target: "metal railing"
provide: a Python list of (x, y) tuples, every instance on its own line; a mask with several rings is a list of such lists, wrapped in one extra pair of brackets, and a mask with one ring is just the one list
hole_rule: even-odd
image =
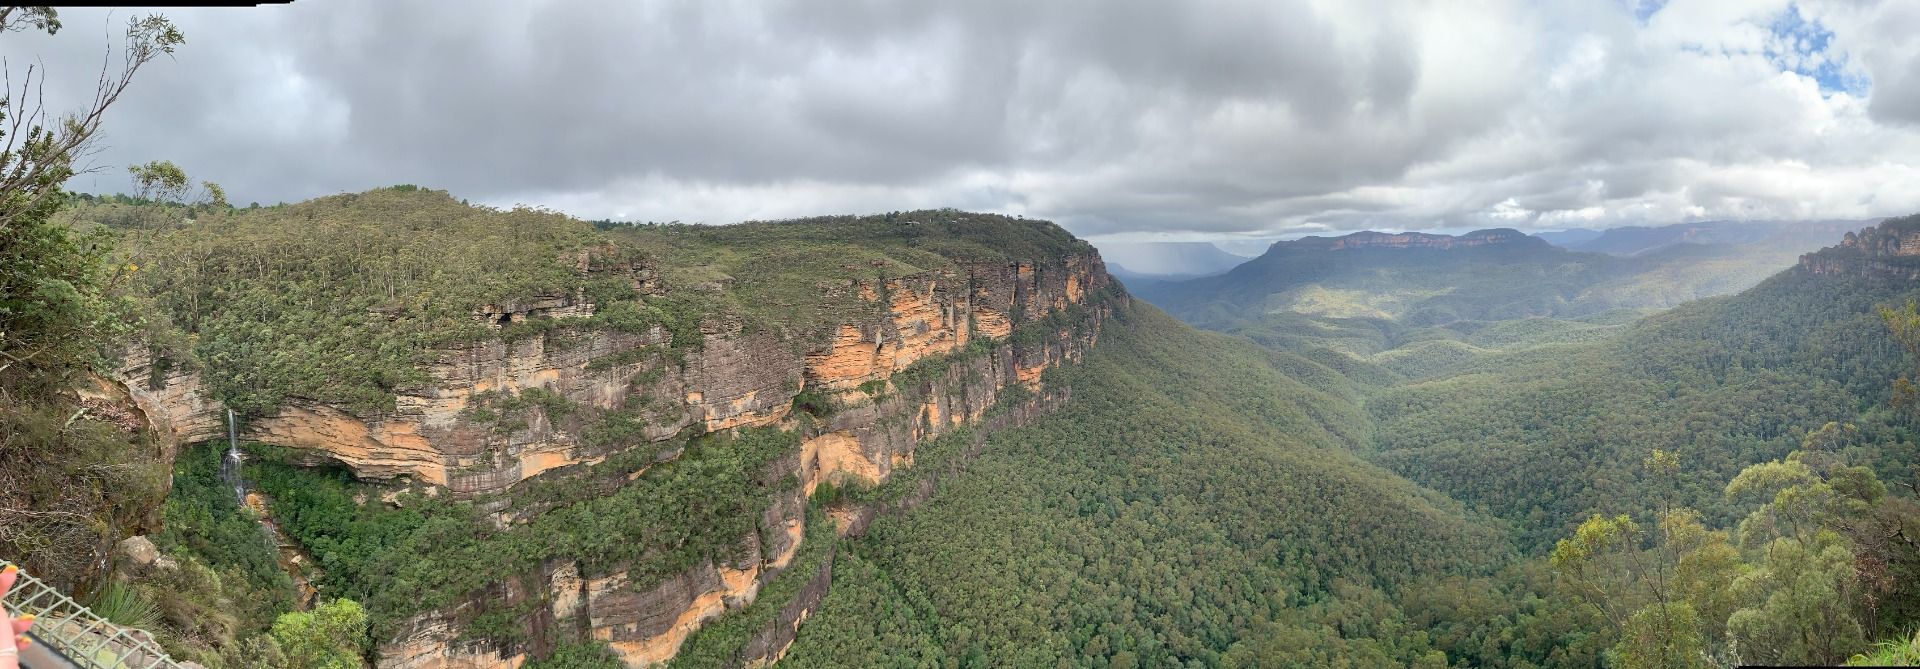
[[(1, 602), (11, 616), (34, 615), (35, 620), (29, 632), (35, 643), (28, 648), (43, 647), (57, 653), (72, 666), (84, 669), (180, 669), (182, 665), (170, 659), (148, 632), (113, 624), (23, 570), (11, 590)], [(23, 665), (39, 667), (28, 654), (23, 652)], [(0, 559), (0, 568), (13, 564)]]

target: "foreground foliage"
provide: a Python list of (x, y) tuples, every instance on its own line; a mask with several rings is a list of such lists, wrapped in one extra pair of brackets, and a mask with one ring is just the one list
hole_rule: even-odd
[[(16, 92), (0, 97), (0, 117), (8, 120), (0, 153), (0, 554), (53, 582), (84, 593), (99, 585), (102, 565), (95, 553), (102, 542), (109, 545), (140, 525), (164, 493), (165, 469), (136, 421), (74, 395), (88, 373), (103, 366), (103, 354), (131, 329), (126, 299), (113, 291), (123, 272), (104, 262), (109, 253), (101, 236), (75, 231), (53, 220), (53, 214), (69, 201), (61, 186), (77, 172), (76, 163), (99, 130), (104, 115), (146, 64), (180, 46), (185, 38), (162, 16), (131, 17), (118, 50), (123, 65), (101, 71), (91, 104), (67, 114), (48, 111), (37, 91), (45, 86), (28, 69)], [(55, 33), (62, 27), (54, 9), (46, 7), (0, 8), (0, 32)]]

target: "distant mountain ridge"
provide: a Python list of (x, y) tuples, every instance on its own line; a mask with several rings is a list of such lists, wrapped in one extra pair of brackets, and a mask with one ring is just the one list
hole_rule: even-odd
[(1392, 233), (1365, 230), (1336, 237), (1310, 237), (1274, 243), (1265, 254), (1220, 275), (1186, 281), (1137, 286), (1136, 293), (1190, 322), (1215, 329), (1235, 329), (1227, 323), (1249, 324), (1281, 313), (1337, 318), (1360, 318), (1437, 324), (1461, 319), (1504, 318), (1554, 314), (1600, 279), (1597, 273), (1614, 274), (1613, 267), (1629, 261), (1602, 255), (1571, 252), (1511, 229), (1488, 229), (1457, 235), (1415, 232)]
[[(1767, 245), (1674, 243), (1628, 256), (1569, 250), (1513, 229), (1497, 228), (1456, 235), (1365, 231), (1334, 237), (1311, 237), (1275, 243), (1261, 256), (1220, 275), (1176, 282), (1128, 282), (1135, 293), (1178, 317), (1205, 328), (1248, 334), (1265, 344), (1337, 323), (1342, 328), (1362, 323), (1378, 332), (1389, 333), (1469, 321), (1495, 321), (1537, 317), (1575, 318), (1620, 309), (1661, 309), (1690, 300), (1741, 291), (1794, 264), (1799, 251), (1784, 252)], [(1376, 344), (1362, 342), (1356, 350), (1372, 349)]]
[(1597, 238), (1603, 234), (1602, 230), (1582, 228), (1575, 228), (1559, 231), (1548, 231), (1532, 233), (1533, 235), (1563, 248), (1570, 248)]
[(1875, 219), (1857, 220), (1773, 221), (1709, 221), (1656, 226), (1629, 226), (1597, 230), (1576, 229), (1553, 233), (1541, 233), (1536, 236), (1569, 250), (1604, 253), (1612, 255), (1637, 255), (1680, 244), (1727, 245), (1760, 245), (1771, 251), (1803, 252), (1820, 248), (1844, 233), (1875, 223)]
[(1413, 249), (1438, 249), (1443, 250), (1498, 245), (1514, 245), (1540, 247), (1548, 246), (1547, 242), (1513, 229), (1500, 228), (1478, 230), (1455, 236), (1442, 234), (1417, 232), (1390, 233), (1374, 231), (1363, 231), (1332, 238), (1311, 236), (1289, 241), (1276, 242), (1268, 252), (1278, 249), (1317, 251), (1370, 248)]
[(1221, 273), (1248, 261), (1248, 257), (1227, 252), (1208, 242), (1107, 242), (1096, 245), (1105, 260), (1113, 267), (1121, 268), (1117, 275), (1161, 280), (1193, 278)]

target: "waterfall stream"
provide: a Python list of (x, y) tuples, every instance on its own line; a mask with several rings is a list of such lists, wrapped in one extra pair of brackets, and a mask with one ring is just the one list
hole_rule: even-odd
[(229, 447), (221, 463), (220, 474), (223, 481), (233, 489), (237, 502), (244, 506), (245, 502), (245, 489), (244, 482), (241, 476), (241, 455), (237, 443), (237, 428), (233, 410), (227, 409), (227, 418), (229, 437)]
[[(311, 585), (311, 579), (318, 577), (319, 571), (311, 565), (311, 560), (304, 560), (298, 545), (286, 537), (262, 508), (257, 515), (261, 538), (278, 554), (277, 565), (292, 577), (300, 596), (297, 605), (300, 610), (305, 610), (317, 594)], [(220, 478), (230, 487), (243, 512), (247, 511), (246, 482), (242, 474), (243, 457), (238, 445), (236, 416), (230, 408), (227, 412), (229, 444), (220, 464)]]

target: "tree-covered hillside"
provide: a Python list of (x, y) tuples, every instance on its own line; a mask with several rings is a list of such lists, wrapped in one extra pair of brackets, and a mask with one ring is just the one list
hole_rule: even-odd
[[(443, 610), (455, 617), (464, 653), (556, 655), (553, 644), (587, 640), (585, 632), (548, 633), (527, 618), (535, 603), (491, 596), (508, 579), (531, 579), (563, 560), (595, 579), (615, 574), (645, 589), (712, 564), (751, 564), (769, 514), (796, 513), (788, 500), (820, 464), (802, 461), (802, 443), (849, 401), (870, 413), (884, 398), (911, 415), (936, 380), (989, 393), (1012, 382), (1015, 367), (1052, 364), (1063, 356), (1060, 336), (1092, 338), (1088, 319), (1119, 293), (1105, 287), (1090, 247), (1049, 222), (944, 210), (741, 223), (727, 226), (594, 224), (543, 210), (475, 208), (441, 191), (399, 186), (266, 208), (121, 197), (80, 198), (56, 223), (114, 243), (138, 329), (128, 342), (157, 360), (150, 375), (126, 383), (161, 392), (181, 369), (245, 422), (321, 406), (369, 423), (407, 419), (400, 400), (467, 392), (444, 415), (488, 429), (430, 436), (432, 449), (499, 448), (516, 458), (537, 427), (564, 448), (556, 471), (474, 494), (426, 481), (356, 472), (300, 441), (310, 424), (251, 447), (243, 479), (259, 497), (246, 506), (234, 501), (212, 444), (182, 449), (155, 545), (180, 567), (140, 574), (132, 597), (160, 609), (156, 629), (171, 650), (212, 666), (243, 666), (285, 616), (300, 615), (307, 580), (325, 598), (350, 598), (356, 608), (360, 653), (371, 657), (411, 630), (409, 619)], [(848, 324), (865, 324), (877, 343), (899, 335), (876, 311), (893, 308), (884, 281), (909, 275), (943, 289), (943, 314), (903, 316), (897, 330), (917, 337), (936, 325), (950, 338), (913, 353), (919, 365), (838, 396), (800, 390), (800, 363)], [(441, 386), (427, 372), (455, 351), (538, 339), (537, 351), (568, 351), (567, 374), (600, 374), (591, 386), (528, 381), (503, 391)], [(719, 407), (763, 424), (757, 428), (710, 428), (707, 417), (661, 418), (715, 386), (739, 394)], [(996, 291), (1012, 313), (994, 312), (1009, 330), (992, 338), (974, 335), (975, 291)], [(694, 646), (726, 657), (759, 614), (741, 613)], [(298, 559), (263, 544), (259, 518), (269, 516)], [(452, 479), (500, 467), (491, 453), (450, 467)], [(817, 564), (832, 552), (829, 532), (794, 558)], [(646, 343), (603, 352), (580, 341), (621, 336)], [(756, 366), (791, 361), (793, 375), (763, 381)], [(983, 359), (997, 365), (947, 379), (949, 367)], [(686, 375), (655, 383), (696, 365), (703, 387), (686, 388)], [(783, 392), (767, 409), (745, 408), (756, 398)], [(343, 447), (388, 450), (393, 445), (369, 439)], [(1006, 375), (981, 389), (983, 371)], [(1006, 276), (1024, 283), (973, 285)], [(895, 488), (918, 473), (894, 476)]]
[[(1038, 397), (1056, 405), (1021, 427), (961, 428), (925, 445), (883, 485), (820, 483), (794, 566), (686, 641), (682, 666), (724, 665), (829, 563), (832, 587), (781, 662), (790, 666), (1587, 667), (1723, 666), (1735, 660), (1836, 662), (1920, 621), (1920, 556), (1899, 538), (1920, 533), (1910, 412), (1889, 407), (1920, 338), (1879, 311), (1919, 295), (1909, 280), (1791, 271), (1749, 290), (1656, 313), (1636, 309), (1726, 288), (1704, 277), (1740, 259), (1685, 245), (1630, 258), (1574, 253), (1496, 231), (1466, 238), (1394, 237), (1284, 245), (1224, 276), (1153, 289), (1191, 319), (1229, 334), (1199, 331), (1111, 287), (1096, 297), (1113, 310), (1084, 359), (1047, 371), (1036, 393), (1013, 389), (989, 414)], [(200, 370), (216, 398), (248, 414), (311, 401), (382, 416), (440, 346), (596, 330), (666, 331), (673, 347), (698, 347), (719, 322), (772, 334), (799, 351), (874, 307), (850, 282), (985, 263), (1061, 260), (1090, 248), (1050, 223), (943, 210), (713, 226), (592, 224), (545, 211), (471, 208), (442, 192), (402, 187), (250, 209), (97, 199), (63, 214), (64, 225), (117, 243), (127, 321), (159, 358)], [(474, 596), (506, 582), (537, 583), (548, 565), (574, 561), (589, 577), (621, 570), (643, 588), (733, 554), (798, 478), (766, 478), (835, 407), (796, 396), (791, 423), (706, 434), (699, 428), (468, 498), (360, 481), (291, 450), (257, 445), (245, 471), (283, 535), (305, 550), (322, 596), (353, 599), (301, 612), (301, 588), (219, 476), (219, 454), (205, 445), (181, 452), (157, 542), (180, 566), (136, 585), (158, 605), (168, 646), (223, 667), (276, 644), (286, 616), (339, 616), (364, 654), (435, 609), (459, 609), (460, 642), (528, 651), (545, 666), (607, 666), (591, 638), (535, 639), (526, 625), (545, 603)], [(1085, 308), (1042, 314), (998, 343), (981, 341), (935, 363), (1032, 345), (1060, 327), (1087, 336)], [(591, 318), (488, 322), (489, 308), (544, 296), (593, 302)], [(936, 487), (924, 505), (878, 516), (860, 537), (834, 538), (826, 519), (901, 500), (925, 483)], [(532, 389), (508, 399), (557, 417), (581, 410)], [(893, 381), (909, 392), (934, 374), (923, 365)], [(979, 436), (978, 457), (956, 455)]]
[[(217, 396), (245, 416), (266, 414), (292, 398), (331, 403), (368, 414), (392, 410), (395, 390), (420, 382), (419, 371), (436, 347), (493, 336), (521, 339), (562, 321), (534, 319), (494, 333), (476, 316), (481, 306), (525, 303), (539, 296), (582, 297), (600, 307), (592, 319), (570, 325), (633, 331), (665, 326), (679, 345), (695, 345), (702, 319), (731, 315), (800, 338), (819, 338), (830, 323), (873, 304), (844, 289), (847, 282), (951, 267), (960, 262), (1055, 259), (1091, 248), (1052, 223), (942, 209), (727, 225), (595, 225), (549, 211), (469, 206), (446, 193), (407, 185), (269, 207), (182, 206), (128, 198), (90, 198), (60, 215), (72, 227), (101, 230), (116, 243), (137, 295), (147, 300), (147, 340), (164, 364), (207, 368)], [(657, 294), (640, 295), (641, 284), (658, 284)]]
[[(1462, 369), (1404, 387), (1368, 387), (1292, 353), (1193, 332), (1140, 305), (1115, 321), (1095, 355), (1051, 381), (1072, 390), (1069, 404), (1033, 425), (990, 436), (981, 460), (917, 511), (877, 522), (868, 536), (842, 546), (834, 590), (785, 660), (795, 666), (1222, 666), (1703, 667), (1745, 662), (1838, 662), (1920, 620), (1920, 555), (1897, 537), (1920, 530), (1920, 511), (1909, 495), (1915, 447), (1902, 421), (1882, 408), (1889, 380), (1906, 364), (1874, 308), (1901, 291), (1785, 275), (1746, 295), (1703, 303), (1613, 331), (1603, 339), (1474, 355)], [(1360, 463), (1366, 457), (1459, 499), (1440, 496)]]
[(868, 536), (842, 549), (833, 592), (783, 664), (795, 666), (947, 666), (940, 658), (958, 658), (960, 666), (1256, 666), (1286, 661), (1323, 666), (1431, 662), (1432, 644), (1370, 623), (1354, 624), (1425, 578), (1482, 574), (1503, 562), (1507, 551), (1497, 532), (1458, 505), (1360, 461), (1354, 454), (1367, 435), (1338, 375), (1304, 359), (1185, 327), (1149, 306), (1135, 305), (1112, 320), (1094, 354), (1049, 382), (1071, 390), (1067, 405), (1031, 425), (992, 435), (968, 473), (941, 488), (931, 503), (904, 516), (878, 520)]
[(1534, 349), (1518, 354), (1488, 353), (1445, 373), (1378, 391), (1367, 402), (1376, 424), (1375, 461), (1515, 524), (1525, 548), (1539, 549), (1568, 532), (1589, 511), (1629, 512), (1646, 507), (1646, 480), (1631, 473), (1651, 449), (1677, 453), (1687, 474), (1679, 499), (1718, 520), (1730, 520), (1719, 489), (1724, 480), (1753, 462), (1781, 457), (1798, 446), (1803, 435), (1829, 421), (1856, 421), (1864, 409), (1874, 435), (1847, 456), (1852, 462), (1885, 464), (1880, 473), (1891, 481), (1912, 481), (1912, 474), (1895, 463), (1916, 461), (1920, 453), (1880, 410), (1903, 362), (1902, 352), (1881, 323), (1876, 307), (1902, 302), (1915, 291), (1865, 280), (1787, 272), (1743, 294), (1689, 304), (1618, 330), (1616, 336), (1582, 344)]
[[(1233, 295), (1258, 295), (1267, 284), (1217, 287), (1222, 297), (1193, 312), (1198, 323), (1248, 334), (1273, 352), (1303, 354), (1346, 373), (1369, 416), (1365, 458), (1501, 521), (1517, 551), (1535, 557), (1509, 567), (1489, 586), (1511, 599), (1527, 593), (1587, 609), (1605, 666), (1724, 666), (1733, 662), (1837, 662), (1866, 649), (1868, 638), (1899, 637), (1920, 619), (1920, 595), (1907, 585), (1920, 573), (1920, 550), (1903, 537), (1920, 529), (1912, 498), (1919, 453), (1894, 380), (1912, 365), (1913, 330), (1882, 310), (1913, 300), (1920, 287), (1892, 269), (1901, 258), (1873, 258), (1788, 270), (1740, 294), (1691, 302), (1644, 318), (1618, 311), (1577, 318), (1544, 317), (1510, 306), (1553, 293), (1546, 263), (1468, 260), (1498, 247), (1464, 249), (1349, 249), (1351, 264), (1311, 257), (1262, 275), (1296, 282), (1333, 276), (1360, 282), (1354, 293), (1376, 301), (1411, 295), (1417, 304), (1466, 305), (1472, 318), (1421, 322), (1432, 310), (1328, 318), (1291, 306), (1272, 313), (1237, 312)], [(1449, 657), (1470, 666), (1592, 666), (1572, 655), (1527, 665), (1513, 647), (1494, 654), (1449, 650)], [(1501, 257), (1578, 259), (1579, 255), (1533, 248)], [(1783, 569), (1822, 575), (1795, 583), (1762, 580)], [(1806, 645), (1786, 639), (1793, 634), (1836, 639), (1831, 645)], [(1860, 242), (1852, 254), (1880, 254), (1895, 245)], [(1556, 584), (1526, 583), (1532, 569), (1556, 574)], [(1789, 597), (1803, 598), (1793, 613), (1774, 607)], [(1484, 596), (1476, 585), (1443, 598)], [(1789, 529), (1780, 524), (1788, 508), (1799, 514)], [(1527, 633), (1527, 624), (1509, 624), (1504, 634)], [(1668, 590), (1687, 578), (1691, 592)], [(1440, 635), (1445, 616), (1428, 621)]]

